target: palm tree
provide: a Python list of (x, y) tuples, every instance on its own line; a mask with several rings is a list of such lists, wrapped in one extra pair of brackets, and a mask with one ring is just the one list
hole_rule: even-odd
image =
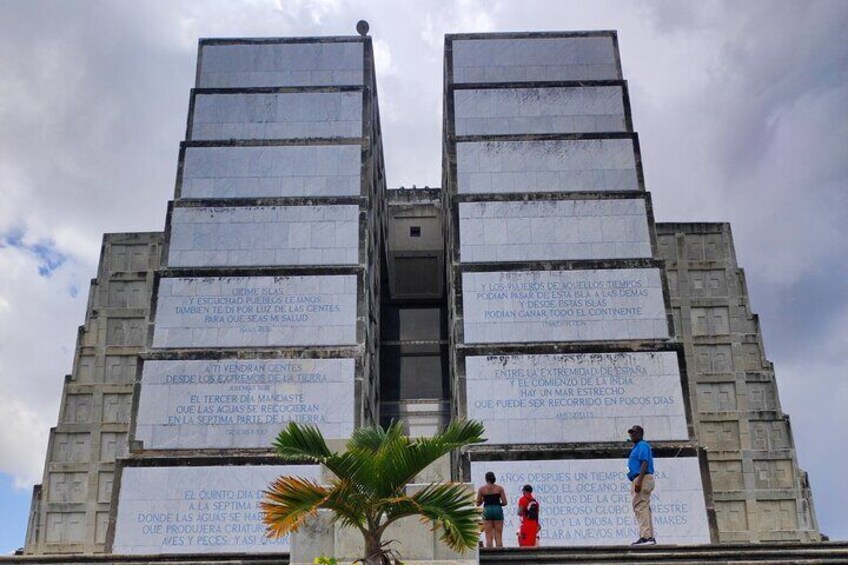
[(277, 437), (273, 445), (282, 460), (322, 464), (336, 476), (325, 485), (297, 477), (283, 476), (276, 479), (265, 493), (261, 506), (268, 537), (278, 537), (298, 530), (308, 516), (316, 514), (318, 509), (334, 510), (333, 522), (360, 530), (365, 542), (364, 564), (392, 564), (392, 552), (381, 538), (390, 524), (404, 517), (420, 515), (422, 520), (441, 530), (441, 540), (456, 552), (477, 546), (479, 538), (479, 511), (474, 504), (473, 494), (459, 482), (432, 483), (409, 497), (404, 488), (419, 473), (439, 458), (457, 448), (483, 442), (483, 425), (475, 420), (452, 423), (433, 437), (412, 439), (404, 435), (401, 424), (396, 422), (387, 428), (366, 427), (355, 430), (342, 453), (332, 453), (317, 427), (290, 423)]

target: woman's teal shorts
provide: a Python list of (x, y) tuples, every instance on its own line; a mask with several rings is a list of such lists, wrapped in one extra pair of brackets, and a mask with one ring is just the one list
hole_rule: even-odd
[(501, 505), (484, 505), (482, 514), (483, 520), (496, 521), (503, 521), (504, 519), (503, 509)]

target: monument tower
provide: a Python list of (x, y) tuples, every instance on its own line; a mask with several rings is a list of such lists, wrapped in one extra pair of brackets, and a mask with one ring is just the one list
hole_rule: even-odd
[[(445, 42), (442, 188), (387, 190), (371, 40), (367, 35), (349, 37), (201, 40), (185, 140), (180, 146), (174, 200), (168, 204), (165, 234), (108, 234), (71, 375), (65, 382), (59, 426), (51, 432), (44, 482), (35, 489), (25, 552), (32, 554), (111, 553), (133, 554), (286, 552), (290, 540), (266, 541), (257, 506), (263, 487), (282, 472), (321, 480), (321, 470), (310, 465), (281, 466), (273, 455), (271, 440), (287, 421), (315, 424), (337, 445), (357, 427), (401, 419), (412, 434), (427, 435), (453, 417), (482, 420), (488, 440), (430, 471), (433, 476), (480, 484), (485, 471), (494, 470), (513, 503), (526, 482), (546, 501), (542, 545), (611, 545), (628, 543), (637, 537), (623, 471), (628, 427), (641, 423), (654, 447), (658, 470), (655, 521), (661, 543), (819, 539), (814, 513), (753, 315), (747, 310), (744, 285), (731, 286), (737, 269), (728, 232), (710, 257), (703, 242), (725, 229), (705, 224), (670, 224), (657, 233), (614, 31), (448, 35)], [(727, 332), (712, 319), (727, 313)]]

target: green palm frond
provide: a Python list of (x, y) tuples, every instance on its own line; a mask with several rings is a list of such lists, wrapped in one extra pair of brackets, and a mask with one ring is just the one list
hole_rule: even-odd
[(479, 540), (479, 525), (480, 511), (474, 504), (474, 495), (463, 485), (459, 483), (431, 484), (411, 497), (400, 497), (387, 501), (386, 510), (392, 521), (409, 516), (420, 515), (434, 524), (434, 529), (441, 529), (441, 540), (457, 552), (475, 547)]
[(276, 479), (264, 493), (266, 498), (260, 504), (263, 516), (263, 521), (266, 526), (266, 534), (270, 537), (278, 537), (297, 530), (306, 518), (317, 511), (331, 494), (330, 489), (308, 480), (297, 477), (282, 476)]
[(299, 425), (291, 421), (278, 435), (273, 444), (278, 456), (285, 461), (307, 461), (315, 463), (322, 463), (329, 457), (333, 455), (326, 443), (320, 431), (317, 427), (309, 425)]
[[(377, 452), (386, 439), (387, 431), (378, 426), (376, 427), (364, 427), (356, 429), (351, 436), (347, 444), (348, 450), (362, 450), (369, 451), (373, 453)], [(393, 422), (392, 426), (396, 425)]]

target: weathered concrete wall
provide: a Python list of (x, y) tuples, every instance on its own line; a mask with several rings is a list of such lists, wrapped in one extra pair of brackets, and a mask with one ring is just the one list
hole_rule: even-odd
[(103, 239), (97, 278), (92, 281), (84, 325), (79, 330), (72, 373), (65, 378), (57, 426), (51, 431), (42, 484), (36, 486), (24, 549), (27, 554), (95, 553), (104, 551), (117, 457), (125, 456), (128, 451), (128, 437), (133, 391), (138, 355), (145, 345), (148, 315), (155, 270), (159, 265), (163, 237), (161, 233), (128, 233), (124, 234), (106, 234)]
[(752, 541), (818, 541), (820, 536), (806, 474), (799, 468), (788, 416), (781, 411), (773, 365), (765, 357), (762, 336), (757, 315), (751, 312), (744, 272), (737, 264), (730, 225), (723, 223), (657, 224), (659, 253), (666, 263), (676, 330), (684, 345), (690, 382), (689, 392), (698, 440), (708, 449), (708, 457), (721, 542)]

